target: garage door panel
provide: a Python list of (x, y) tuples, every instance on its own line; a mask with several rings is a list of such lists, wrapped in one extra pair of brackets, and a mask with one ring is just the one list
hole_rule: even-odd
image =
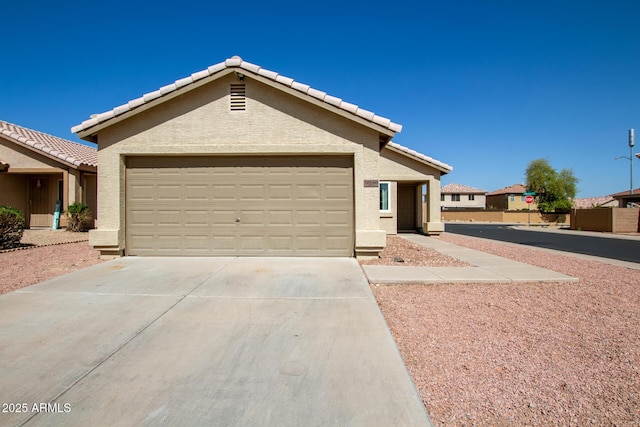
[(218, 200), (226, 200), (235, 201), (237, 195), (236, 184), (211, 184), (211, 199)]
[(313, 256), (352, 256), (354, 235), (353, 226), (353, 194), (352, 159), (348, 157), (301, 157), (171, 157), (127, 158), (126, 228), (127, 253), (133, 255), (232, 256), (236, 255)]
[(185, 226), (190, 227), (188, 226), (200, 227), (205, 226), (205, 227), (209, 225), (209, 219), (210, 215), (208, 210), (186, 210), (184, 213), (184, 222)]
[(183, 192), (184, 200), (188, 202), (195, 202), (199, 201), (208, 202), (209, 198), (209, 187), (204, 184), (185, 184), (182, 188)]
[(267, 225), (278, 226), (291, 226), (293, 222), (293, 212), (289, 210), (279, 210), (277, 211), (271, 210), (267, 212)]
[(265, 186), (257, 184), (239, 184), (237, 190), (237, 199), (245, 201), (265, 201)]

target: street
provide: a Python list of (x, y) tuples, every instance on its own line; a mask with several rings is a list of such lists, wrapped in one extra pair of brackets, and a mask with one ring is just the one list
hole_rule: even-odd
[(518, 230), (504, 224), (486, 224), (448, 223), (444, 226), (446, 232), (507, 242), (574, 253), (607, 258), (629, 262), (640, 263), (640, 240), (631, 240), (573, 234), (570, 229), (559, 233), (551, 232)]

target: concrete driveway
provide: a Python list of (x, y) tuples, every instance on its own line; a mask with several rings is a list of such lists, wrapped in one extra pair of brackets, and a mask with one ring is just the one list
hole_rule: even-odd
[(333, 425), (431, 425), (359, 265), (354, 259), (232, 258), (131, 258), (110, 261), (11, 293), (0, 296), (0, 425), (238, 425), (318, 426)]

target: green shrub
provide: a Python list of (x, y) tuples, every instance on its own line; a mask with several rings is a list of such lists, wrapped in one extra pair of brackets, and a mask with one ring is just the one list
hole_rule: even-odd
[(18, 247), (20, 243), (25, 225), (25, 220), (21, 211), (10, 207), (0, 206), (0, 249), (8, 249)]
[(69, 205), (65, 214), (68, 219), (68, 231), (77, 232), (85, 231), (91, 227), (91, 223), (93, 219), (92, 213), (89, 208), (85, 205), (81, 203), (76, 203)]

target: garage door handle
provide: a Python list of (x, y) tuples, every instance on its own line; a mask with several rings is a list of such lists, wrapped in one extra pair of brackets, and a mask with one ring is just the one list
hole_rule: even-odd
[(240, 218), (238, 216), (235, 220), (236, 224), (238, 222), (240, 222)]

